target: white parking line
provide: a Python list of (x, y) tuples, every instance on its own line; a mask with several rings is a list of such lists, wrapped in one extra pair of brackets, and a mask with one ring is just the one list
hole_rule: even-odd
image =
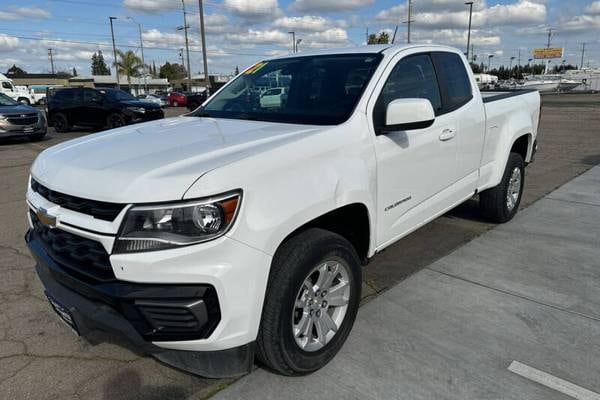
[(567, 381), (559, 378), (521, 363), (517, 361), (513, 361), (508, 368), (508, 370), (514, 373), (555, 390), (573, 398), (580, 400), (600, 400), (600, 394), (596, 393)]

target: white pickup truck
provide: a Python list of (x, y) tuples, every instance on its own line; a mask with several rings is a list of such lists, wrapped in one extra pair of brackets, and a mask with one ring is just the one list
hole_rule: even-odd
[[(524, 168), (534, 158), (541, 102), (538, 92), (491, 93), (483, 98), (463, 54), (452, 48), (428, 45), (376, 46), (298, 54), (263, 61), (251, 66), (207, 100), (200, 108), (184, 116), (123, 127), (64, 142), (41, 153), (32, 166), (27, 198), (30, 228), (26, 237), (51, 306), (74, 331), (85, 336), (93, 328), (122, 334), (163, 361), (203, 376), (230, 376), (250, 371), (255, 357), (272, 370), (288, 375), (306, 374), (321, 368), (340, 350), (353, 325), (361, 296), (361, 267), (387, 246), (477, 194), (485, 217), (500, 223), (510, 220), (518, 210), (524, 183)], [(278, 107), (262, 107), (258, 87), (270, 82), (273, 87), (284, 87), (287, 95)]]

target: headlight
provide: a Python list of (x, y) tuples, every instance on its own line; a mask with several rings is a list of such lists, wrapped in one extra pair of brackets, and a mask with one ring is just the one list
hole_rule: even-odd
[(146, 109), (142, 107), (127, 107), (128, 110), (134, 113), (139, 113), (144, 114), (146, 111)]
[(225, 234), (233, 224), (241, 203), (241, 190), (210, 198), (199, 200), (157, 205), (132, 207), (127, 213), (123, 222), (112, 253), (126, 253), (161, 250), (190, 245), (212, 240)]

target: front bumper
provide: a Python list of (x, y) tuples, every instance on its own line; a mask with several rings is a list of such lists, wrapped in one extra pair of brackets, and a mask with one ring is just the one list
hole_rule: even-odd
[(47, 134), (47, 129), (45, 125), (37, 125), (33, 126), (0, 126), (0, 138), (26, 137), (43, 134)]
[[(153, 321), (152, 310), (159, 308), (159, 316), (170, 318), (182, 313), (169, 314), (169, 308), (176, 304), (180, 310), (189, 309), (195, 317), (199, 326), (198, 333), (201, 337), (211, 335), (220, 320), (218, 305), (215, 312), (216, 293), (210, 285), (141, 284), (119, 281), (100, 284), (90, 284), (77, 279), (67, 272), (45, 252), (43, 243), (37, 238), (35, 232), (30, 230), (25, 238), (31, 252), (37, 262), (36, 270), (48, 294), (68, 309), (80, 333), (84, 336), (95, 330), (113, 333), (128, 339), (132, 344), (168, 364), (195, 374), (207, 377), (224, 377), (241, 375), (250, 371), (252, 367), (254, 351), (252, 342), (228, 349), (213, 351), (203, 351), (177, 350), (160, 347), (160, 340), (178, 340), (182, 338), (171, 332), (161, 337), (161, 332), (156, 332), (157, 325)], [(198, 341), (190, 340), (176, 343), (193, 343)], [(175, 321), (177, 327), (182, 321)]]

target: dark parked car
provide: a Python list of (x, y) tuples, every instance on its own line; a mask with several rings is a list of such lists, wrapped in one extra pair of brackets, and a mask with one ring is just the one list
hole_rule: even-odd
[(125, 91), (109, 88), (63, 88), (48, 90), (47, 113), (49, 125), (54, 127), (57, 132), (65, 132), (75, 125), (92, 127), (98, 129), (119, 127), (124, 125), (164, 118), (164, 114), (159, 105), (147, 102), (141, 101)]
[(18, 102), (9, 97), (4, 94), (0, 93), (0, 139), (12, 137), (27, 137), (33, 141), (41, 140), (45, 135), (47, 131), (47, 125), (46, 120), (42, 112), (33, 107)]
[(186, 95), (186, 107), (190, 110), (194, 110), (200, 106), (206, 99), (207, 98), (206, 93), (207, 92), (202, 92), (200, 93), (190, 93)]

